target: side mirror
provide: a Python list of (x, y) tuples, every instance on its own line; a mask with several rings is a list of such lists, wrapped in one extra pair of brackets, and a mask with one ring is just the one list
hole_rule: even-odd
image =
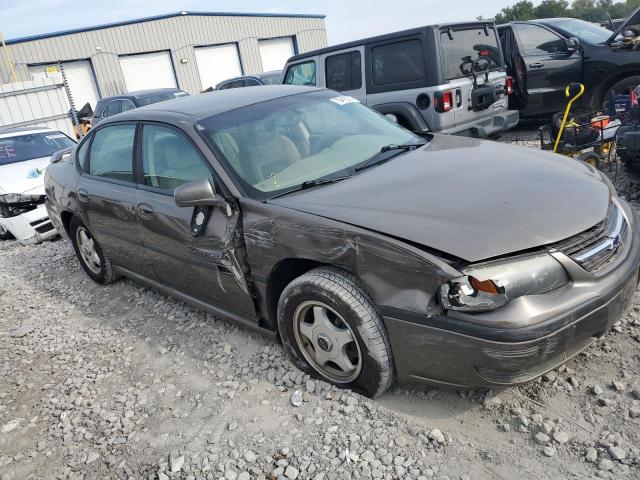
[(208, 179), (201, 179), (192, 181), (184, 184), (175, 189), (174, 194), (174, 201), (178, 207), (194, 207), (203, 206), (222, 207), (229, 217), (231, 214), (231, 207), (225, 200), (216, 196), (215, 191), (211, 183)]
[(572, 53), (573, 53), (578, 50), (580, 46), (580, 42), (578, 38), (574, 37), (570, 37), (566, 42), (567, 48), (567, 52)]

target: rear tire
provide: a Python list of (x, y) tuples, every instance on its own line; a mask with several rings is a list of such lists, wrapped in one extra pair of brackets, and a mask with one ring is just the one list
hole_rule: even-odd
[(89, 277), (97, 283), (102, 284), (107, 284), (112, 282), (118, 278), (114, 273), (111, 260), (103, 251), (98, 242), (88, 228), (81, 222), (76, 217), (72, 217), (69, 228), (71, 240), (78, 259), (81, 265)]
[(14, 238), (12, 234), (2, 226), (0, 224), (0, 241), (9, 240), (13, 239)]
[(581, 154), (578, 158), (579, 160), (584, 162), (596, 169), (600, 169), (601, 165), (601, 156), (594, 152), (588, 152)]
[(284, 346), (296, 367), (309, 374), (342, 388), (348, 388), (370, 397), (382, 395), (394, 381), (395, 371), (389, 339), (381, 318), (360, 281), (354, 275), (334, 267), (319, 267), (293, 280), (284, 290), (278, 304), (278, 327)]

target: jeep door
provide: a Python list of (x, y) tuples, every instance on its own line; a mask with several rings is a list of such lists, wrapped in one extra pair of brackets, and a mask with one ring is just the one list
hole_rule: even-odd
[[(142, 126), (138, 148), (137, 175), (138, 186), (135, 199), (135, 206), (140, 238), (144, 247), (146, 275), (193, 298), (210, 304), (223, 306), (226, 310), (247, 316), (255, 317), (254, 304), (247, 285), (243, 243), (238, 228), (240, 216), (234, 202), (229, 202), (229, 208), (197, 207), (178, 207), (174, 200), (174, 190), (184, 183), (205, 178), (209, 180), (219, 195), (226, 196), (226, 190), (215, 174), (206, 157), (191, 137), (181, 130), (168, 124), (145, 122)], [(203, 227), (197, 232), (193, 231), (195, 224)]]
[(78, 213), (110, 257), (116, 264), (127, 265), (134, 270), (138, 268), (137, 261), (142, 259), (141, 243), (137, 237), (137, 224), (133, 206), (136, 188), (133, 166), (135, 138), (137, 134), (137, 123), (116, 123), (96, 128), (80, 146), (78, 151), (81, 173), (76, 188)]
[(525, 64), (528, 99), (525, 111), (527, 115), (548, 114), (561, 110), (566, 101), (564, 94), (565, 87), (570, 83), (582, 81), (582, 55), (579, 50), (572, 52), (568, 50), (566, 39), (549, 29), (539, 24), (520, 22), (512, 24), (518, 43), (518, 48)]

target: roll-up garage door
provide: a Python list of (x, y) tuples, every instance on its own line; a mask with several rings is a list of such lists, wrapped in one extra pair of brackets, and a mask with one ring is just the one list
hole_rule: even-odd
[(233, 77), (242, 75), (242, 71), (237, 48), (235, 44), (228, 44), (206, 47), (199, 47), (195, 49), (195, 55), (201, 82), (202, 90), (212, 87), (214, 88), (219, 82)]
[[(89, 60), (83, 60), (82, 61), (66, 62), (62, 63), (76, 110), (80, 110), (86, 103), (90, 103), (92, 110), (96, 106), (99, 96), (94, 74)], [(56, 64), (45, 65), (29, 66), (29, 72), (32, 78), (53, 77), (62, 82), (62, 75), (59, 66)]]
[(293, 41), (291, 37), (285, 37), (281, 38), (260, 40), (258, 42), (263, 71), (279, 70), (283, 69), (288, 59), (294, 55)]
[(169, 52), (156, 52), (136, 55), (121, 56), (119, 59), (126, 86), (128, 92), (158, 88), (166, 88), (177, 87), (177, 84), (174, 71)]

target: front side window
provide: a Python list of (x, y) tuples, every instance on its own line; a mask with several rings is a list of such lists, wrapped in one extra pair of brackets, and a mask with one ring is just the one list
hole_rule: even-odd
[(359, 89), (362, 85), (361, 56), (360, 51), (354, 51), (327, 57), (325, 62), (326, 72), (326, 87), (333, 90), (344, 91)]
[(0, 165), (22, 162), (33, 159), (49, 157), (58, 151), (75, 146), (75, 142), (59, 131), (44, 132), (24, 134), (16, 136), (0, 136)]
[(411, 143), (423, 143), (423, 140), (350, 97), (338, 95), (334, 92), (324, 90), (278, 98), (216, 115), (202, 121), (196, 126), (217, 156), (222, 157), (231, 173), (249, 196), (262, 200), (296, 187), (307, 181), (323, 178), (355, 174), (355, 167), (381, 150), (382, 146)]
[(443, 68), (446, 79), (453, 79), (471, 75), (474, 62), (476, 66), (476, 71), (492, 70), (503, 66), (502, 56), (499, 49), (496, 31), (492, 28), (475, 28), (463, 30), (448, 30), (440, 33), (440, 38)]
[(425, 78), (425, 66), (423, 49), (421, 41), (417, 39), (412, 39), (383, 45), (372, 48), (373, 81), (375, 85), (380, 86), (421, 80)]
[(120, 100), (116, 100), (109, 102), (104, 112), (104, 117), (109, 117), (122, 112), (122, 101)]
[(516, 24), (517, 33), (520, 39), (520, 49), (527, 55), (531, 55), (542, 56), (550, 54), (566, 52), (566, 42), (561, 38), (555, 34), (544, 28), (536, 25), (528, 24)]
[(133, 182), (133, 163), (134, 141), (136, 125), (131, 124), (125, 125), (116, 125), (110, 126), (100, 129), (95, 132), (91, 147), (89, 161), (89, 173), (92, 175), (124, 181)]
[(77, 154), (78, 163), (82, 171), (86, 171), (88, 154), (89, 145), (91, 142), (91, 138), (87, 138), (78, 149)]
[(316, 66), (315, 61), (309, 61), (289, 66), (284, 81), (285, 84), (309, 86), (316, 86)]
[(142, 156), (144, 179), (146, 185), (160, 189), (173, 190), (181, 185), (190, 181), (206, 178), (213, 182), (211, 171), (202, 155), (185, 135), (172, 128), (155, 125), (144, 125), (142, 139)]

